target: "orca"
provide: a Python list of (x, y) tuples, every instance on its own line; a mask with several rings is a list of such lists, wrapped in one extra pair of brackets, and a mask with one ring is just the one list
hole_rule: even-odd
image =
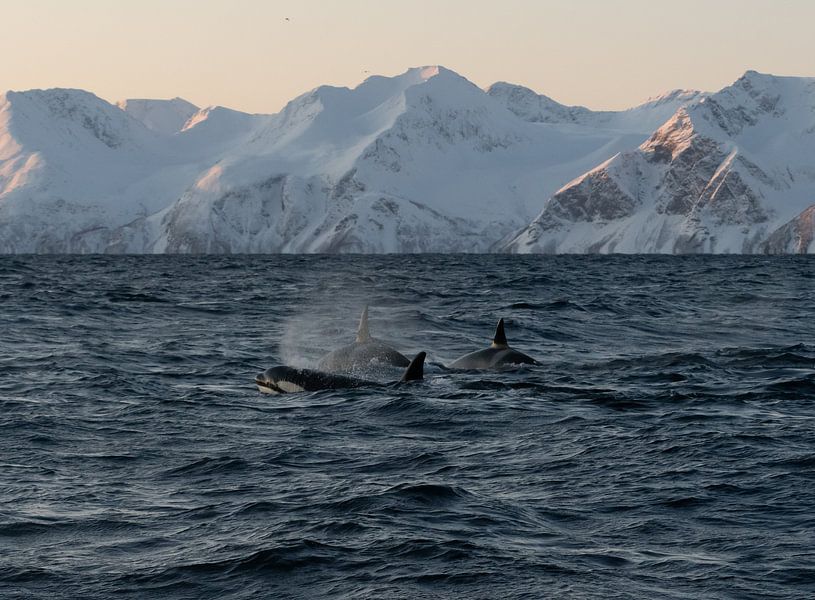
[[(271, 394), (279, 394), (356, 388), (383, 385), (376, 382), (309, 369), (303, 369), (286, 366), (277, 366), (268, 369), (255, 377), (255, 382), (260, 392)], [(423, 369), (426, 353), (421, 351), (413, 359), (405, 370), (400, 382), (423, 380)]]
[(513, 349), (509, 346), (505, 334), (503, 317), (498, 323), (492, 343), (490, 347), (467, 354), (454, 361), (448, 368), (453, 369), (478, 369), (482, 370), (491, 369), (499, 369), (507, 366), (524, 364), (539, 365), (540, 363), (526, 354)]
[(368, 323), (368, 306), (365, 306), (362, 312), (356, 338), (353, 343), (334, 350), (320, 360), (317, 368), (321, 371), (336, 373), (346, 373), (378, 367), (386, 367), (390, 366), (404, 368), (408, 366), (411, 361), (403, 355), (384, 342), (375, 338), (370, 335)]

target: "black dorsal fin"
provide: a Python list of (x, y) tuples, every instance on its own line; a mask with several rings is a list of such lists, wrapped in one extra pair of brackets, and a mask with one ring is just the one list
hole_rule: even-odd
[(369, 332), (368, 321), (368, 306), (366, 305), (363, 309), (358, 328), (356, 339), (356, 343), (362, 343), (370, 341), (371, 337)]
[(504, 321), (502, 317), (498, 322), (492, 344), (494, 346), (508, 346), (508, 345), (504, 329)]
[(424, 351), (417, 354), (413, 359), (405, 371), (400, 381), (403, 382), (418, 380), (423, 380), (423, 367), (426, 356), (426, 352)]

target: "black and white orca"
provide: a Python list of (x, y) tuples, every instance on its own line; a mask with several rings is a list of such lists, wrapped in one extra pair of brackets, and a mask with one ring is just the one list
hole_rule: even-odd
[(464, 355), (448, 366), (452, 369), (498, 369), (510, 366), (523, 364), (536, 365), (540, 364), (536, 360), (525, 354), (510, 347), (507, 341), (504, 329), (504, 321), (502, 317), (498, 323), (492, 343), (490, 347)]
[(357, 335), (354, 342), (330, 352), (319, 361), (317, 368), (321, 371), (336, 373), (346, 373), (369, 369), (373, 367), (395, 367), (406, 368), (410, 363), (409, 359), (386, 343), (370, 335), (368, 321), (368, 307), (365, 305), (360, 320)]
[[(333, 374), (310, 369), (303, 369), (286, 366), (279, 366), (270, 368), (255, 377), (255, 382), (260, 392), (271, 394), (279, 394), (355, 388), (382, 385), (378, 383), (342, 375)], [(423, 379), (423, 369), (426, 353), (421, 351), (409, 364), (404, 372), (400, 382), (409, 382)]]

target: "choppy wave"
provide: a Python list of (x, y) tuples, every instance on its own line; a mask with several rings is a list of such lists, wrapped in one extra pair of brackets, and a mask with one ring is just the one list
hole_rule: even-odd
[[(815, 510), (815, 298), (811, 257), (542, 257), (464, 256), (321, 257), (0, 257), (0, 598), (256, 598), (803, 598), (815, 595), (812, 515)], [(321, 354), (351, 340), (362, 305), (371, 305), (371, 332), (407, 353), (429, 352), (425, 383), (274, 397), (259, 395), (252, 382), (256, 372), (274, 364), (314, 365)], [(448, 371), (444, 366), (463, 353), (488, 345), (499, 317), (504, 317), (510, 343), (537, 358), (543, 365), (493, 373)], [(374, 376), (384, 383), (399, 377), (385, 369)]]

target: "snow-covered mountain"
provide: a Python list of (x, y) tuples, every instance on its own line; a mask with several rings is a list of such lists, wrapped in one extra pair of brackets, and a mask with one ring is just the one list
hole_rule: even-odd
[(775, 77), (749, 71), (733, 85), (680, 109), (635, 151), (622, 152), (567, 184), (547, 201), (540, 215), (502, 248), (512, 252), (596, 252), (687, 253), (704, 252), (749, 253), (815, 252), (812, 242), (815, 197), (815, 78)]
[(167, 210), (134, 223), (125, 230), (121, 249), (137, 249), (130, 240), (153, 239), (149, 252), (482, 252), (529, 221), (539, 209), (541, 191), (554, 191), (563, 180), (621, 149), (635, 147), (643, 135), (526, 123), (464, 78), (444, 68), (415, 68), (394, 78), (372, 77), (355, 89), (321, 87), (294, 100), (265, 126), (255, 131), (246, 145), (208, 170)]
[(164, 209), (182, 195), (196, 177), (222, 154), (242, 144), (233, 128), (224, 136), (196, 136), (194, 127), (182, 135), (152, 130), (124, 110), (82, 90), (55, 89), (5, 93), (0, 98), (0, 252), (105, 252), (111, 232), (132, 221)]
[(510, 111), (526, 121), (541, 123), (570, 123), (587, 126), (649, 134), (671, 117), (679, 108), (705, 97), (705, 93), (692, 90), (674, 90), (666, 94), (649, 99), (641, 105), (622, 111), (594, 111), (581, 106), (567, 106), (522, 86), (499, 82), (492, 85), (487, 91), (489, 95), (503, 103)]
[(185, 125), (200, 109), (186, 100), (178, 97), (170, 100), (130, 99), (118, 102), (116, 105), (121, 109), (140, 121), (149, 129), (163, 133), (172, 134), (181, 131)]
[[(292, 100), (279, 114), (251, 115), (220, 107), (200, 109), (183, 100), (130, 100), (113, 105), (79, 89), (9, 92), (0, 97), (0, 252), (329, 252), (640, 251), (734, 251), (735, 231), (748, 227), (746, 251), (798, 251), (811, 228), (813, 214), (801, 212), (813, 203), (813, 174), (805, 162), (813, 135), (802, 124), (813, 129), (811, 80), (774, 78), (752, 74), (716, 95), (677, 91), (623, 112), (597, 112), (563, 105), (520, 86), (498, 83), (485, 92), (451, 70), (423, 66), (394, 77), (371, 77), (354, 89), (323, 86)], [(710, 233), (708, 243), (690, 229), (696, 221)], [(677, 226), (685, 241), (669, 242)], [(692, 195), (713, 187), (704, 202)], [(655, 223), (663, 233), (650, 232)]]
[[(7, 93), (0, 106), (2, 132), (9, 148), (0, 158), (0, 251), (9, 252), (482, 252), (527, 224), (540, 209), (541, 200), (571, 178), (617, 152), (636, 147), (647, 134), (592, 125), (532, 123), (519, 118), (502, 103), (457, 74), (440, 67), (414, 68), (396, 77), (371, 77), (355, 89), (320, 87), (293, 100), (277, 115), (249, 115), (222, 108), (198, 110), (183, 101), (130, 101), (113, 106), (84, 91), (59, 90)], [(33, 110), (39, 115), (34, 121), (25, 115)]]

